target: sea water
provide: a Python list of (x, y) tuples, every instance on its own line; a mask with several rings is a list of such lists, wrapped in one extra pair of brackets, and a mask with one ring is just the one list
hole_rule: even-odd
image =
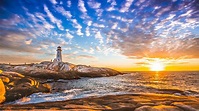
[(143, 94), (149, 93), (156, 94), (169, 94), (179, 96), (192, 96), (199, 97), (199, 72), (132, 72), (127, 74), (115, 76), (108, 77), (90, 78), (84, 78), (73, 80), (59, 80), (55, 82), (51, 82), (50, 84), (52, 89), (51, 93), (35, 93), (29, 96), (15, 101), (14, 104), (25, 104), (45, 102), (56, 101), (60, 101), (73, 99), (84, 98), (94, 96), (96, 97), (108, 95), (134, 94), (136, 93)]

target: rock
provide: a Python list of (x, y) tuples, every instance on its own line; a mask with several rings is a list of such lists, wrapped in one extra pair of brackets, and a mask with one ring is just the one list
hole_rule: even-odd
[(4, 102), (5, 100), (5, 93), (6, 93), (4, 84), (0, 78), (0, 90), (1, 88), (0, 93), (0, 103)]
[(48, 64), (46, 68), (47, 69), (52, 70), (58, 72), (64, 72), (71, 71), (75, 65), (70, 63), (64, 62), (59, 62), (55, 61), (55, 62), (48, 63)]
[(196, 111), (198, 110), (190, 106), (184, 104), (180, 102), (175, 102), (171, 104), (175, 106), (176, 106), (186, 111)]
[(5, 94), (5, 90), (1, 90), (1, 96), (4, 92), (5, 100), (4, 102), (8, 102), (16, 100), (26, 96), (28, 96), (34, 93), (41, 92), (49, 92), (50, 90), (48, 86), (46, 85), (41, 84), (37, 81), (34, 79), (30, 77), (27, 77), (19, 73), (15, 72), (2, 72), (4, 73), (0, 74), (0, 78), (2, 78), (4, 79), (3, 83), (1, 79), (0, 79), (2, 83), (0, 83), (2, 88), (0, 89), (5, 89), (6, 86), (6, 92)]
[(4, 76), (0, 76), (1, 80), (5, 83), (9, 83), (10, 81), (10, 79), (8, 77)]
[(17, 72), (22, 74), (26, 76), (29, 76), (34, 78), (45, 79), (55, 79), (53, 80), (62, 79), (76, 79), (80, 77), (99, 77), (110, 76), (114, 76), (122, 73), (119, 72), (115, 70), (108, 68), (104, 68), (94, 67), (83, 65), (76, 65), (66, 62), (51, 62), (45, 61), (38, 64), (33, 64), (35, 63), (30, 64), (14, 65), (0, 65), (0, 69), (2, 68), (6, 70), (6, 68), (14, 72)]
[(174, 106), (160, 105), (158, 106), (153, 106), (151, 111), (184, 111), (179, 108)]
[(52, 79), (56, 80), (61, 79), (77, 79), (80, 77), (74, 73), (70, 72), (71, 71), (67, 72), (63, 72), (65, 71), (58, 72), (56, 71), (43, 68), (35, 68), (34, 66), (34, 70), (32, 66), (32, 68), (26, 67), (27, 68), (21, 67), (19, 68), (18, 66), (16, 70), (16, 68), (12, 70), (15, 71), (16, 71), (16, 72), (24, 74), (25, 76), (29, 76), (37, 79), (44, 79), (42, 80)]
[(13, 68), (12, 67), (12, 66), (8, 64), (0, 64), (0, 70), (8, 71)]
[(11, 71), (7, 72), (8, 71), (4, 72), (1, 74), (1, 75), (5, 76), (9, 78), (14, 78), (14, 79), (18, 78), (22, 78), (25, 77), (25, 76), (19, 73), (15, 72), (9, 72)]
[(178, 108), (179, 107), (172, 106), (162, 105), (158, 105), (160, 106), (142, 106), (138, 108), (135, 109), (135, 111), (184, 111)]
[(120, 74), (121, 74), (121, 73), (115, 70), (107, 68), (103, 68), (93, 67), (82, 65), (78, 65), (74, 67), (73, 70), (76, 71), (79, 76), (84, 77), (101, 77), (110, 76), (114, 76)]
[[(123, 95), (109, 95), (101, 97), (92, 97), (77, 99), (62, 101), (49, 102), (30, 104), (21, 105), (13, 104), (8, 104), (0, 105), (0, 110), (42, 110), (50, 110), (54, 109), (61, 110), (97, 110), (112, 111), (110, 110), (117, 111), (166, 111), (192, 111), (190, 110), (184, 110), (177, 106), (165, 105), (166, 104), (159, 105), (155, 105), (159, 103), (159, 102), (164, 103), (164, 101), (184, 101), (188, 101), (191, 103), (190, 106), (191, 108), (192, 104), (194, 109), (198, 110), (197, 106), (199, 106), (199, 98), (189, 97), (170, 96), (166, 95), (159, 94), (150, 95), (152, 94), (125, 94)], [(146, 98), (146, 99), (151, 101), (154, 105), (142, 105), (138, 104), (141, 102), (144, 102), (142, 98)]]
[(140, 107), (135, 109), (134, 111), (152, 111), (154, 109), (150, 106), (142, 106)]

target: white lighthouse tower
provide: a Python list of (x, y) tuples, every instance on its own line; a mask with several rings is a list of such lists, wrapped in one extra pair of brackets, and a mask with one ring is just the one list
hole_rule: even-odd
[(54, 61), (61, 62), (62, 62), (62, 56), (61, 51), (62, 51), (60, 46), (58, 46), (56, 52), (57, 50), (57, 54), (55, 59), (54, 60)]

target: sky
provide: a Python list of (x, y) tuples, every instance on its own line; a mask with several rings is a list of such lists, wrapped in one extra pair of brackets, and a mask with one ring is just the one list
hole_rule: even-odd
[(55, 58), (57, 45), (62, 47), (62, 58), (64, 62), (68, 62), (76, 64), (82, 64), (103, 67), (107, 67), (123, 71), (133, 71), (150, 70), (150, 65), (157, 62), (164, 65), (165, 70), (199, 70), (199, 0), (0, 0), (0, 63), (9, 63), (13, 64), (26, 63), (38, 63), (42, 61), (49, 61)]

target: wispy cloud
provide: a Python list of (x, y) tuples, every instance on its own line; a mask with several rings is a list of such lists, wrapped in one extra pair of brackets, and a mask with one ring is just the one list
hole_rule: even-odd
[(114, 23), (112, 27), (110, 28), (112, 29), (116, 29), (118, 24), (119, 23)]
[(22, 18), (18, 15), (17, 14), (13, 14), (9, 19), (2, 19), (0, 20), (0, 24), (8, 27), (9, 26), (15, 25), (20, 23), (21, 21), (22, 23), (23, 18)]
[(57, 26), (60, 30), (64, 30), (64, 27), (60, 24), (62, 24), (62, 21), (57, 19), (57, 18), (54, 17), (52, 13), (51, 13), (46, 5), (44, 5), (44, 10), (47, 14), (47, 15), (51, 21), (53, 23), (57, 25)]
[(84, 2), (83, 0), (78, 0), (78, 6), (79, 10), (83, 13), (86, 13), (87, 12), (87, 8), (86, 10)]
[(80, 55), (76, 56), (80, 59), (83, 59), (81, 58), (86, 59), (96, 59), (96, 57), (88, 55)]
[(101, 4), (102, 3), (99, 3), (93, 0), (90, 0), (87, 2), (89, 6), (90, 7), (94, 9), (96, 9), (100, 8)]
[(32, 39), (28, 41), (26, 40), (28, 35), (29, 34), (27, 34), (24, 32), (16, 32), (14, 31), (10, 32), (12, 31), (1, 30), (2, 35), (1, 33), (0, 38), (0, 48), (1, 50), (5, 49), (14, 51), (18, 52), (16, 51), (25, 52), (36, 53), (40, 53), (39, 49), (38, 51), (36, 47), (30, 45), (28, 44), (32, 42)]
[[(72, 53), (77, 54), (86, 53), (94, 55), (96, 50), (97, 53), (106, 55), (115, 51), (115, 50), (119, 50), (121, 55), (127, 56), (129, 58), (145, 58), (143, 57), (155, 58), (159, 57), (164, 58), (171, 58), (169, 57), (178, 58), (184, 57), (191, 58), (198, 58), (198, 32), (197, 30), (199, 26), (197, 0), (189, 1), (183, 1), (177, 2), (176, 0), (164, 1), (164, 5), (160, 0), (127, 0), (123, 1), (109, 0), (105, 1), (93, 0), (86, 0), (88, 1), (80, 0), (77, 1), (69, 0), (64, 1), (60, 0), (52, 0), (48, 1), (42, 1), (39, 6), (36, 1), (31, 1), (33, 9), (27, 6), (26, 2), (17, 4), (15, 5), (23, 8), (15, 11), (12, 10), (18, 9), (12, 4), (17, 3), (16, 1), (7, 3), (8, 5), (13, 6), (13, 9), (3, 5), (2, 12), (4, 16), (0, 19), (0, 50), (9, 50), (15, 52), (19, 51), (27, 53), (39, 53), (42, 51), (50, 53), (49, 49), (58, 45), (71, 46), (66, 50)], [(81, 40), (87, 40), (84, 42), (78, 42)], [(74, 43), (78, 45), (73, 47)], [(81, 39), (77, 37), (81, 35)]]
[(99, 40), (99, 43), (103, 43), (103, 38), (99, 30), (95, 35), (95, 38)]
[(93, 25), (94, 27), (103, 28), (105, 27), (104, 24), (93, 23)]
[(28, 40), (27, 41), (26, 39), (25, 44), (30, 45), (32, 41), (32, 39)]
[(70, 7), (71, 7), (72, 3), (71, 4), (71, 0), (68, 0), (67, 2), (67, 6)]
[(130, 7), (132, 4), (134, 0), (126, 0), (125, 4), (124, 4), (120, 10), (120, 12), (128, 12)]
[(89, 27), (86, 27), (86, 32), (85, 30), (86, 36), (90, 36), (90, 34)]
[(70, 12), (71, 11), (67, 11), (63, 8), (65, 7), (57, 6), (59, 7), (55, 7), (56, 11), (57, 11), (67, 18), (70, 19), (72, 16)]
[(66, 34), (66, 38), (71, 39), (73, 38), (73, 34), (72, 36), (68, 31)]
[(23, 63), (23, 64), (28, 62), (29, 63), (41, 62), (43, 60), (39, 58), (37, 58), (34, 56), (20, 55), (22, 56), (16, 55), (0, 55), (1, 60), (0, 61), (2, 63), (11, 63), (11, 64), (15, 63), (13, 64), (18, 63)]
[(117, 4), (115, 0), (109, 0), (106, 2), (111, 3), (110, 7), (106, 8), (106, 11), (113, 11), (117, 9), (117, 8), (114, 7), (117, 5)]
[(134, 31), (125, 37), (120, 37), (120, 41), (122, 42), (116, 41), (112, 41), (115, 42), (116, 42), (117, 46), (122, 52), (125, 55), (131, 57), (131, 56), (138, 57), (161, 58), (179, 58), (183, 57), (188, 58), (195, 58), (199, 57), (198, 52), (198, 43), (197, 45), (198, 39), (186, 39), (186, 40), (178, 38), (153, 38), (154, 35), (146, 34)]
[(57, 1), (55, 0), (50, 0), (51, 3), (55, 5), (57, 4)]
[(92, 25), (92, 21), (87, 21), (85, 22), (87, 26), (91, 26)]
[[(35, 13), (34, 16), (29, 16), (31, 19), (37, 19), (38, 18), (39, 20), (37, 20), (38, 21), (37, 23), (34, 24), (37, 26), (37, 28), (39, 27), (39, 28), (43, 28), (44, 27), (46, 30), (50, 30), (55, 28), (56, 27), (51, 24), (49, 22), (47, 22), (45, 18), (47, 17), (44, 14), (41, 13)], [(41, 25), (38, 22), (41, 22), (42, 24)], [(36, 18), (36, 17), (38, 17)]]
[(76, 33), (78, 33), (76, 34), (80, 36), (84, 35), (81, 30), (82, 28), (82, 26), (78, 23), (76, 19), (71, 19), (71, 22), (74, 24), (72, 24), (74, 28), (78, 29), (77, 30)]
[(78, 29), (77, 31), (77, 35), (81, 36), (84, 35), (81, 31), (81, 29)]
[(97, 16), (101, 16), (104, 10), (99, 8), (102, 6), (100, 5), (102, 4), (93, 0), (89, 0), (87, 3), (90, 8), (95, 9), (96, 13)]
[(72, 23), (73, 23), (73, 27), (78, 28), (76, 29), (81, 29), (82, 27), (77, 21), (76, 19), (71, 19)]

